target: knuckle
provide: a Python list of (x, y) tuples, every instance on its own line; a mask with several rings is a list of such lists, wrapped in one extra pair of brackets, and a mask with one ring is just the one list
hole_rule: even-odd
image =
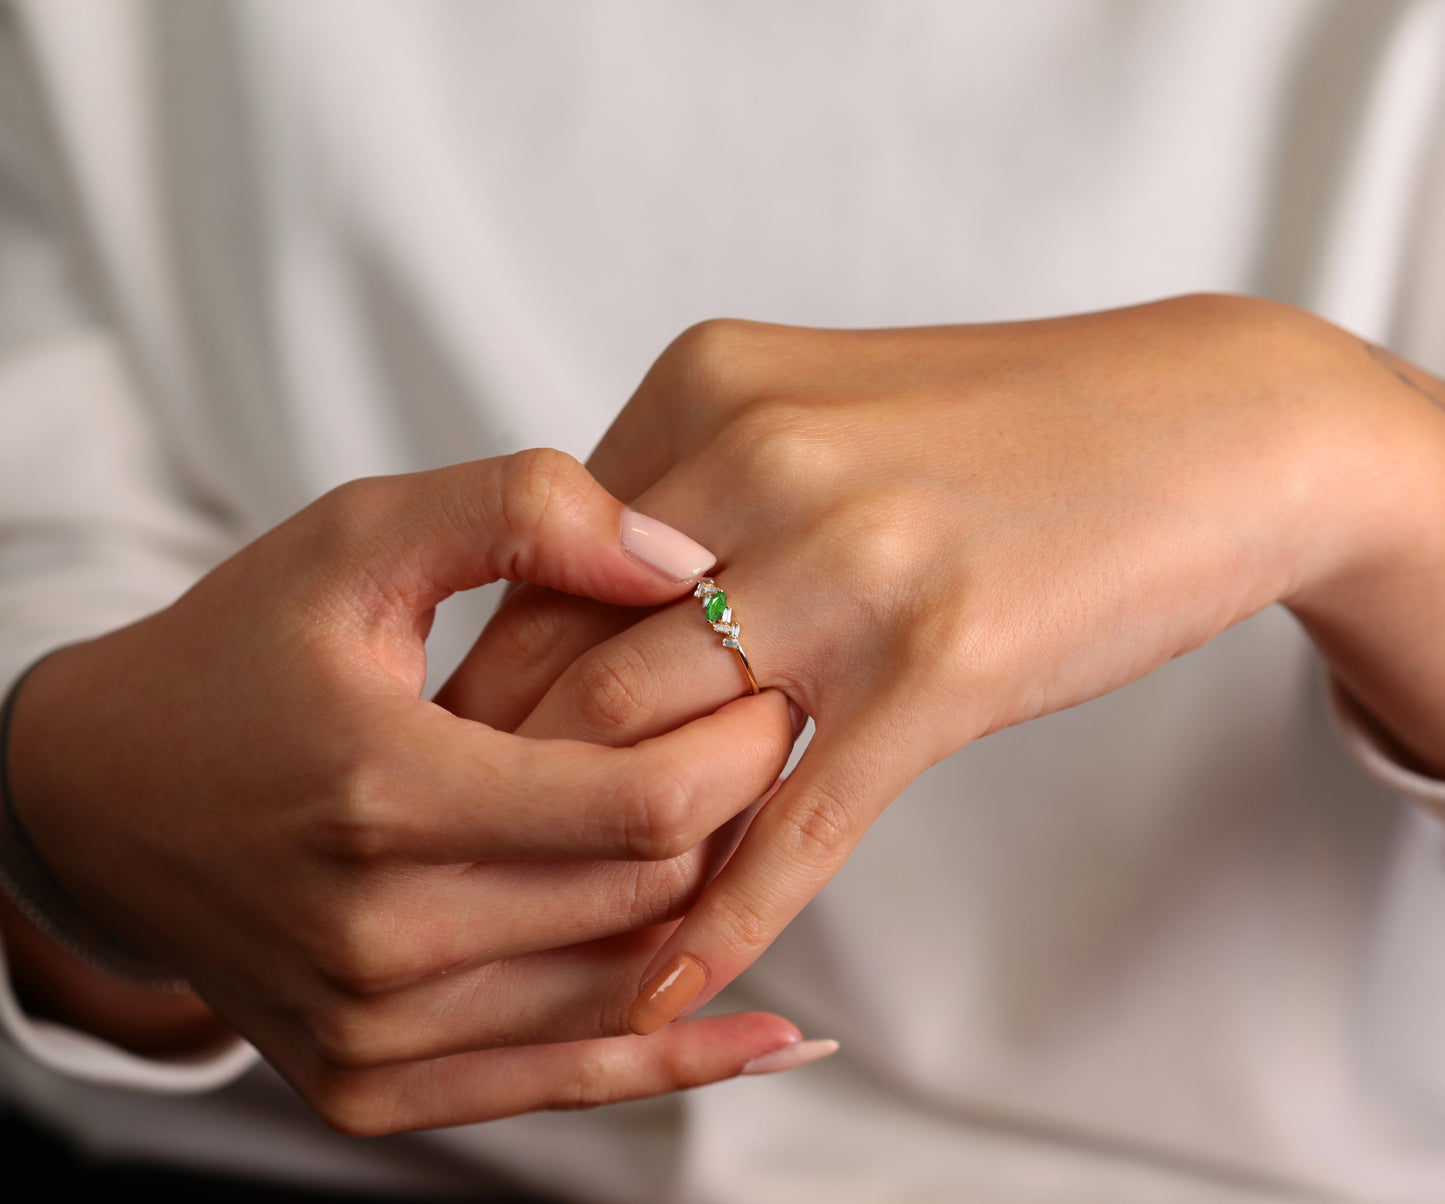
[(333, 989), (355, 998), (372, 997), (422, 977), (406, 961), (395, 956), (390, 942), (381, 931), (385, 926), (360, 915), (349, 914), (333, 918), (324, 941), (325, 948), (314, 953), (313, 961), (318, 974)]
[[(917, 607), (910, 612), (894, 656), (902, 677), (922, 687), (937, 685), (958, 696), (960, 684), (957, 680), (960, 666), (968, 666), (968, 681), (976, 683), (990, 681), (993, 668), (986, 641), (982, 638), (984, 627), (965, 585), (961, 585), (952, 594), (952, 605), (947, 607)], [(1008, 661), (1015, 660), (1011, 649)]]
[(566, 453), (548, 448), (536, 448), (516, 453), (509, 457), (503, 476), (502, 513), (505, 526), (514, 536), (527, 537), (544, 527), (556, 514), (569, 512), (579, 504), (581, 492), (578, 486), (584, 471), (576, 460)]
[(407, 925), (388, 902), (367, 897), (379, 893), (370, 885), (344, 881), (331, 883), (324, 893), (320, 912), (309, 918), (306, 951), (315, 974), (332, 990), (352, 999), (367, 999), (429, 978), (445, 935), (440, 932), (413, 932), (417, 925)]
[(731, 948), (750, 951), (754, 955), (769, 944), (775, 936), (774, 927), (762, 908), (748, 897), (732, 892), (715, 894), (713, 904), (717, 910), (716, 919), (718, 931), (726, 932)]
[[(927, 542), (918, 540), (919, 524), (929, 520), (917, 511), (916, 499), (876, 492), (868, 498), (842, 501), (832, 507), (818, 539), (829, 548), (828, 579), (848, 582), (848, 607), (845, 625), (850, 631), (865, 625), (871, 630), (896, 633), (909, 628), (899, 620), (903, 612), (915, 610), (921, 593), (934, 598), (939, 569), (936, 558), (930, 559)], [(941, 609), (950, 612), (954, 599)]]
[(624, 736), (652, 711), (658, 691), (656, 676), (643, 654), (628, 643), (613, 643), (599, 649), (577, 664), (577, 685), (583, 705), (582, 719), (591, 734), (607, 742), (609, 737)]
[(333, 488), (313, 505), (326, 529), (349, 540), (375, 529), (381, 519), (394, 508), (398, 487), (396, 477), (368, 477), (351, 480)]
[(306, 1025), (316, 1056), (329, 1067), (339, 1070), (364, 1070), (375, 1062), (371, 1029), (359, 1008), (348, 1005), (333, 1005), (313, 1014)]
[(670, 773), (651, 774), (636, 787), (634, 796), (623, 810), (626, 825), (625, 844), (629, 856), (645, 861), (663, 861), (677, 857), (688, 851), (696, 841), (691, 829), (689, 792), (679, 778)]
[(396, 513), (403, 507), (404, 480), (396, 477), (372, 477), (352, 480), (330, 490), (305, 510), (304, 537), (301, 554), (307, 565), (328, 577), (341, 573), (352, 591), (362, 614), (372, 626), (386, 626), (407, 610), (409, 599), (385, 566), (387, 558), (383, 534), (392, 527)]
[(606, 1059), (599, 1055), (580, 1055), (567, 1076), (555, 1083), (546, 1106), (551, 1111), (578, 1111), (591, 1109), (617, 1100), (619, 1096)]
[(586, 1019), (577, 1027), (569, 1026), (566, 1031), (584, 1040), (622, 1036), (629, 1034), (627, 1017), (634, 993), (615, 986), (593, 1000), (591, 1006), (580, 1005), (576, 1008), (579, 1018), (585, 1014)]
[(716, 403), (739, 394), (745, 387), (745, 369), (762, 328), (759, 324), (733, 319), (709, 319), (693, 325), (677, 336), (664, 352), (659, 362), (681, 377), (689, 395), (705, 402)]
[[(911, 522), (909, 517), (894, 517), (900, 512), (890, 508), (890, 500), (884, 499), (881, 506), (876, 503), (851, 511), (847, 517), (850, 528), (857, 532), (857, 545), (855, 553), (859, 561), (866, 562), (868, 572), (891, 584), (913, 583), (921, 567), (917, 525)], [(855, 568), (861, 570), (864, 565), (856, 563)]]
[(332, 1069), (363, 1070), (389, 1061), (383, 1038), (385, 1026), (379, 1023), (366, 1005), (347, 1002), (332, 1005), (313, 1014), (306, 1023), (313, 1050), (323, 1064)]
[(566, 628), (570, 610), (576, 603), (570, 597), (537, 586), (523, 586), (504, 601), (493, 621), (493, 626), (499, 637), (498, 656), (502, 663), (525, 669), (550, 663), (555, 653), (559, 636)]
[(396, 842), (395, 820), (389, 771), (377, 762), (366, 759), (338, 771), (336, 787), (330, 792), (315, 824), (316, 837), (323, 851), (344, 864), (370, 866), (386, 859), (394, 850)]
[(846, 802), (830, 792), (815, 787), (804, 804), (790, 811), (785, 820), (791, 854), (799, 864), (819, 870), (827, 870), (837, 865), (852, 845), (854, 825), (852, 810)]
[(711, 1069), (712, 1060), (705, 1050), (681, 1042), (653, 1055), (654, 1063), (646, 1084), (617, 1075), (613, 1060), (600, 1052), (579, 1057), (568, 1075), (553, 1085), (546, 1107), (554, 1111), (581, 1111), (624, 1100), (699, 1086), (718, 1077)]
[(337, 783), (311, 804), (310, 813), (300, 820), (306, 831), (305, 843), (313, 859), (308, 904), (294, 926), (296, 938), (317, 975), (334, 989), (356, 996), (371, 995), (410, 981), (421, 974), (420, 958), (439, 943), (440, 933), (428, 933), (424, 942), (408, 939), (394, 886), (405, 808), (397, 806), (400, 796), (392, 785), (393, 772), (372, 759), (336, 771)]
[(826, 489), (829, 483), (846, 478), (851, 470), (836, 424), (827, 422), (815, 407), (783, 399), (771, 398), (751, 401), (739, 407), (717, 436), (716, 453), (731, 477), (747, 481), (767, 482), (771, 489), (792, 486), (806, 480), (812, 490)]
[[(464, 965), (467, 960), (455, 926), (422, 908), (402, 909), (386, 897), (375, 901), (352, 891), (353, 903), (333, 902), (329, 917), (315, 928), (323, 935), (313, 940), (311, 963), (317, 975), (336, 993), (352, 1001), (374, 1001), (387, 994), (433, 980)], [(341, 890), (334, 893), (343, 899), (348, 892)]]
[(619, 887), (621, 894), (617, 913), (628, 927), (645, 927), (679, 918), (691, 907), (699, 895), (704, 881), (703, 859), (690, 853), (670, 859), (622, 863), (628, 870)]
[(669, 1050), (661, 1060), (660, 1070), (668, 1085), (668, 1091), (683, 1090), (703, 1085), (716, 1079), (717, 1075), (709, 1071), (710, 1060), (705, 1053), (689, 1046), (676, 1046)]
[(917, 498), (908, 490), (874, 492), (867, 498), (849, 502), (837, 508), (834, 515), (835, 526), (849, 535), (839, 553), (848, 558), (845, 571), (867, 573), (868, 577), (896, 586), (911, 583), (928, 567), (929, 553), (917, 536), (920, 525), (928, 521), (930, 515), (919, 507)]
[(372, 1087), (365, 1076), (342, 1070), (324, 1070), (303, 1091), (304, 1097), (321, 1120), (335, 1131), (352, 1137), (374, 1137), (396, 1132), (405, 1127), (400, 1121), (391, 1102)]

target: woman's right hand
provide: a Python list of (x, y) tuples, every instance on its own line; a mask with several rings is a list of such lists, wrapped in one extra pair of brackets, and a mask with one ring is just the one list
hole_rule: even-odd
[[(122, 631), (59, 651), (36, 668), (17, 699), (9, 756), (14, 807), (39, 852), (76, 901), (126, 943), (182, 975), (219, 1015), (256, 1045), (331, 1125), (358, 1134), (463, 1123), (539, 1108), (586, 1106), (729, 1078), (752, 1059), (798, 1042), (799, 1032), (781, 1017), (751, 1014), (690, 1022), (649, 1038), (626, 1036), (629, 989), (727, 851), (707, 838), (767, 791), (783, 767), (794, 735), (784, 697), (769, 691), (627, 749), (519, 737), (470, 721), (423, 700), (426, 636), (434, 607), (446, 596), (505, 576), (628, 606), (656, 606), (682, 596), (707, 566), (639, 551), (649, 536), (619, 537), (624, 509), (564, 454), (533, 452), (426, 473), (357, 482), (334, 491), (219, 566), (171, 607)], [(34, 995), (56, 997), (55, 981), (29, 984)], [(30, 974), (44, 973), (45, 958), (25, 957)], [(672, 538), (656, 523), (653, 547)]]

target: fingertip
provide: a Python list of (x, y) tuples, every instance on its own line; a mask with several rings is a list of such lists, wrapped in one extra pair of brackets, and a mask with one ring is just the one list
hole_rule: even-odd
[(628, 1023), (632, 1032), (640, 1036), (650, 1035), (680, 1017), (688, 1006), (707, 986), (709, 976), (706, 965), (688, 953), (675, 956), (658, 971), (643, 982), (629, 1010)]
[(787, 703), (793, 734), (795, 740), (801, 735), (808, 721), (809, 717), (805, 711), (788, 696)]
[(728, 716), (727, 730), (734, 732), (735, 749), (740, 753), (746, 748), (779, 760), (776, 769), (781, 770), (801, 731), (792, 715), (792, 706), (783, 693), (775, 689), (768, 689), (757, 695), (747, 694), (726, 703), (711, 717)]
[(749, 710), (755, 708), (775, 708), (781, 714), (786, 706), (791, 721), (793, 705), (781, 691), (773, 688), (768, 688), (755, 695), (750, 693), (743, 694), (729, 701), (718, 708), (718, 713), (737, 710)]
[(772, 1051), (756, 1056), (745, 1063), (739, 1071), (739, 1076), (761, 1075), (784, 1072), (830, 1057), (840, 1049), (840, 1043), (834, 1039), (798, 1039)]

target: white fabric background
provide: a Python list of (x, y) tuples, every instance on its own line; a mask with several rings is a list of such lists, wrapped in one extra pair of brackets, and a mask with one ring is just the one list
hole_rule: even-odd
[[(223, 5), (36, 0), (6, 23), (0, 130), (0, 679), (48, 645), (161, 606), (218, 555), (339, 480), (546, 443), (584, 456), (657, 351), (689, 322), (723, 314), (797, 323), (871, 325), (1047, 316), (1205, 289), (1260, 292), (1314, 308), (1439, 370), (1445, 366), (1445, 4), (1236, 0), (538, 5), (253, 0)], [(1445, 1171), (1438, 827), (1397, 798), (1430, 784), (1371, 781), (1334, 741), (1309, 648), (1284, 614), (1270, 611), (1116, 695), (984, 741), (923, 776), (889, 811), (839, 878), (739, 986), (738, 998), (778, 1007), (845, 1048), (829, 1065), (585, 1116), (540, 1116), (389, 1142), (347, 1143), (308, 1119), (263, 1070), (204, 1098), (125, 1094), (81, 1081), (118, 1065), (92, 1050), (50, 1071), (12, 1046), (0, 1055), (2, 1089), (97, 1147), (335, 1181), (467, 1185), (487, 1162), (578, 1200), (697, 1202), (1439, 1200)], [(436, 663), (456, 657), (486, 605), (462, 599), (436, 634)]]

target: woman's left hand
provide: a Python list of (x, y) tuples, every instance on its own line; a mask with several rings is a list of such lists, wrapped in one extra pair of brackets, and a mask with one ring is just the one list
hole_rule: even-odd
[[(755, 817), (740, 848), (652, 961), (631, 1020), (644, 1033), (700, 1006), (755, 958), (836, 871), (873, 820), (919, 772), (983, 735), (1093, 698), (1140, 677), (1275, 601), (1289, 603), (1321, 645), (1339, 678), (1424, 762), (1445, 765), (1445, 641), (1435, 620), (1445, 576), (1445, 415), (1429, 400), (1430, 378), (1409, 379), (1354, 337), (1297, 310), (1244, 298), (1190, 297), (1101, 314), (998, 326), (843, 332), (718, 322), (691, 329), (663, 353), (588, 465), (610, 491), (707, 544), (759, 683), (779, 688), (816, 722), (816, 736), (796, 770)], [(461, 714), (531, 734), (630, 744), (708, 712), (746, 688), (740, 665), (689, 597), (644, 618), (524, 586), (507, 601), (439, 700)], [(511, 682), (505, 698), (472, 690), (477, 680)]]

